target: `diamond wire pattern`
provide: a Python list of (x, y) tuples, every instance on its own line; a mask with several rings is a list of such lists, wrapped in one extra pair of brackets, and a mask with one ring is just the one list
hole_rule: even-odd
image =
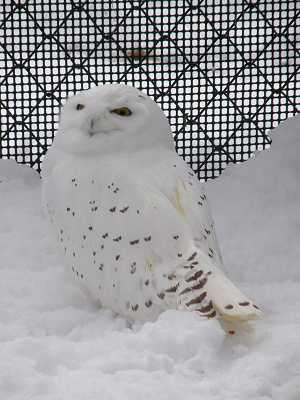
[(255, 150), (266, 148), (270, 143), (268, 131), (299, 111), (300, 95), (299, 91), (300, 71), (299, 27), (300, 13), (298, 0), (201, 0), (152, 0), (137, 1), (131, 0), (73, 0), (5, 0), (0, 7), (0, 158), (14, 158), (39, 170), (42, 158), (52, 142), (57, 126), (60, 106), (66, 97), (78, 91), (109, 82), (122, 82), (142, 89), (157, 101), (169, 117), (178, 151), (203, 180), (218, 176), (228, 163), (245, 161)]

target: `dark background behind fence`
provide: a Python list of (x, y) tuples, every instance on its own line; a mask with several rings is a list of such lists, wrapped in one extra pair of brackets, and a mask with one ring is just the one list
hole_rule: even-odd
[(271, 143), (267, 133), (281, 121), (296, 114), (300, 101), (299, 85), (300, 77), (299, 23), (300, 17), (299, 0), (210, 1), (176, 0), (165, 1), (57, 0), (5, 0), (0, 7), (0, 158), (11, 158), (39, 169), (41, 161), (53, 138), (57, 125), (60, 104), (65, 97), (83, 89), (109, 82), (123, 82), (144, 90), (159, 103), (169, 118), (173, 131), (177, 150), (198, 174), (199, 178), (206, 179), (218, 176), (227, 163), (246, 160), (255, 150), (264, 148)]

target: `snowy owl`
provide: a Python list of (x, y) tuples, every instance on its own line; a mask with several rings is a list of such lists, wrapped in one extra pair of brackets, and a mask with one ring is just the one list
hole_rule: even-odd
[(77, 281), (103, 306), (130, 319), (153, 320), (164, 310), (173, 309), (194, 311), (206, 318), (217, 317), (222, 325), (229, 333), (233, 333), (237, 324), (260, 316), (261, 312), (257, 306), (240, 292), (222, 271), (222, 261), (205, 192), (194, 173), (175, 152), (169, 124), (163, 112), (152, 99), (135, 88), (122, 85), (104, 85), (79, 93), (68, 100), (62, 110), (58, 132), (42, 166), (43, 188), (43, 205), (50, 220), (66, 266)]

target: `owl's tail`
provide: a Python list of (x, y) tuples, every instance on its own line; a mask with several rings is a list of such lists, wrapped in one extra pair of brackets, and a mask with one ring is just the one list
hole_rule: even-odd
[(178, 299), (178, 308), (196, 311), (203, 316), (210, 318), (217, 317), (225, 330), (230, 334), (234, 334), (238, 326), (242, 326), (244, 322), (262, 317), (262, 313), (257, 305), (242, 293), (224, 274), (218, 267), (212, 265), (210, 261), (204, 256), (198, 254), (194, 259), (194, 263), (190, 264), (190, 268), (185, 267), (188, 271), (180, 283), (177, 291)]

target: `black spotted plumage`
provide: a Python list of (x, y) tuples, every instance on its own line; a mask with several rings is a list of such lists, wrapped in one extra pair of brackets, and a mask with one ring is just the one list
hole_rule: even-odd
[[(217, 317), (238, 321), (254, 318), (260, 314), (256, 305), (239, 291), (222, 272), (222, 261), (206, 195), (193, 172), (174, 150), (168, 122), (161, 111), (152, 100), (145, 96), (141, 99), (136, 89), (124, 86), (105, 86), (101, 88), (94, 88), (81, 95), (80, 99), (69, 99), (63, 109), (59, 130), (42, 166), (44, 204), (56, 234), (63, 230), (57, 244), (64, 254), (64, 261), (74, 275), (102, 305), (130, 318), (145, 320), (154, 319), (163, 311), (171, 308), (192, 311), (209, 318)], [(133, 110), (128, 117), (106, 113), (108, 105), (124, 101)], [(72, 101), (85, 105), (85, 113), (72, 115), (77, 110)], [(80, 124), (77, 118), (90, 118)], [(83, 133), (77, 129), (87, 129)], [(71, 267), (76, 261), (76, 268)]]

